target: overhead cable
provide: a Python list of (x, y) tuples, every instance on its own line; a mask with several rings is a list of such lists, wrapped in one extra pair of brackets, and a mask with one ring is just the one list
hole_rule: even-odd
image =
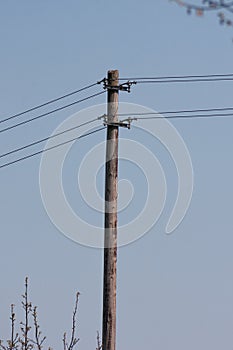
[(10, 130), (20, 126), (26, 124), (44, 117), (54, 113), (65, 109), (72, 106), (88, 100), (92, 98), (96, 97), (102, 94), (106, 93), (106, 91), (101, 91), (101, 92), (91, 95), (82, 99), (78, 100), (66, 105), (60, 107), (45, 113), (39, 115), (29, 119), (23, 121), (5, 128), (0, 130), (0, 133), (2, 133)]
[(76, 90), (48, 101), (33, 107), (19, 113), (12, 115), (1, 120), (0, 119), (0, 124), (7, 121), (15, 118), (25, 114), (36, 110), (43, 107), (51, 104), (58, 101), (71, 96), (91, 88), (100, 83), (98, 82), (90, 85), (88, 85), (80, 89)]
[(135, 81), (144, 80), (161, 80), (184, 79), (195, 79), (214, 78), (212, 79), (219, 78), (233, 78), (233, 73), (229, 73), (227, 74), (216, 74), (198, 75), (182, 75), (164, 76), (159, 76), (141, 77), (128, 77), (124, 78), (124, 77), (119, 78), (119, 80), (137, 80)]
[(58, 144), (53, 146), (36, 152), (25, 156), (1, 165), (0, 164), (0, 169), (4, 168), (9, 166), (27, 159), (35, 156), (46, 152), (61, 146), (72, 142), (88, 136), (92, 134), (96, 133), (106, 128), (105, 126), (100, 128), (89, 132), (80, 136)]
[(71, 128), (67, 129), (63, 131), (52, 135), (41, 139), (28, 144), (23, 146), (7, 152), (2, 154), (0, 154), (0, 158), (2, 158), (4, 157), (15, 153), (33, 146), (43, 142), (61, 135), (66, 133), (77, 129), (83, 126), (93, 123), (93, 122), (98, 120), (97, 118), (92, 120), (91, 120), (78, 125)]

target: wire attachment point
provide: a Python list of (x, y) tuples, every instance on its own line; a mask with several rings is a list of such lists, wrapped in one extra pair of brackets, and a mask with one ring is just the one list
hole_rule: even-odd
[(134, 83), (135, 86), (137, 83), (136, 81), (127, 81), (127, 82), (122, 84), (119, 86), (119, 90), (127, 91), (129, 94), (131, 91), (131, 87)]
[(109, 85), (108, 80), (109, 79), (105, 78), (98, 82), (98, 84), (103, 83), (103, 89), (106, 90), (125, 91), (129, 93), (131, 92), (131, 86), (137, 84), (137, 82), (135, 81), (128, 81), (119, 85), (120, 86), (115, 86)]
[(103, 83), (105, 83), (106, 78), (101, 79), (103, 80), (97, 81), (97, 84), (99, 85)]
[(108, 120), (108, 116), (106, 114), (102, 114), (104, 115), (98, 117), (99, 121), (101, 119), (103, 119), (103, 125), (106, 126), (112, 126), (123, 127), (129, 129), (131, 128), (131, 125), (132, 121), (137, 120), (137, 118), (132, 118), (130, 117), (126, 119), (118, 121), (119, 122), (109, 122)]

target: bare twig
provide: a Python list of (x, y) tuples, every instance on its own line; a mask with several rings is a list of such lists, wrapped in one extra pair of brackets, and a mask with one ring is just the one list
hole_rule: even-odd
[(5, 350), (16, 350), (18, 349), (19, 337), (18, 333), (15, 333), (15, 321), (16, 321), (14, 309), (14, 304), (12, 304), (11, 307), (11, 312), (10, 316), (11, 324), (11, 335), (10, 339), (6, 341), (7, 345), (5, 345), (4, 346), (3, 341), (0, 340), (0, 349)]
[(102, 345), (101, 344), (99, 332), (97, 330), (97, 346), (96, 350), (101, 350), (102, 349)]
[[(25, 281), (25, 290), (22, 296), (22, 300), (21, 304), (24, 311), (24, 321), (19, 323), (21, 335), (15, 332), (15, 324), (16, 320), (13, 303), (11, 306), (10, 321), (11, 319), (11, 330), (10, 339), (4, 342), (0, 339), (0, 350), (43, 350), (44, 344), (46, 337), (41, 335), (42, 334), (38, 320), (37, 307), (33, 307), (28, 297), (28, 279), (26, 276)], [(63, 350), (73, 350), (79, 341), (79, 338), (76, 338), (76, 327), (78, 309), (79, 297), (80, 293), (77, 291), (75, 302), (72, 318), (72, 325), (70, 341), (67, 343), (67, 335), (68, 334), (64, 333), (63, 338)], [(34, 327), (34, 333), (32, 339), (30, 336), (31, 327), (30, 324), (31, 318), (32, 316)], [(98, 334), (97, 342), (98, 346), (98, 350), (102, 349), (101, 348)], [(53, 350), (50, 346), (47, 350)]]
[(78, 342), (79, 342), (79, 338), (77, 338), (75, 337), (76, 329), (76, 321), (78, 308), (79, 298), (80, 293), (78, 292), (77, 291), (76, 296), (75, 304), (74, 308), (72, 320), (72, 326), (71, 337), (69, 345), (68, 346), (67, 340), (66, 333), (64, 333), (63, 338), (63, 346), (64, 350), (73, 350), (73, 349)]
[(78, 308), (79, 297), (80, 293), (78, 292), (77, 291), (76, 296), (75, 305), (73, 313), (72, 322), (72, 328), (70, 344), (69, 345), (68, 350), (72, 350), (77, 343), (78, 343), (79, 339), (78, 340), (75, 336), (76, 328), (76, 320)]
[(41, 339), (42, 333), (40, 330), (40, 326), (38, 322), (37, 309), (36, 305), (33, 309), (32, 316), (33, 316), (34, 324), (34, 329), (35, 333), (34, 334), (35, 340), (31, 339), (31, 342), (36, 346), (38, 350), (42, 350), (44, 341), (46, 340), (46, 337), (44, 335)]
[(9, 350), (17, 349), (18, 347), (19, 337), (18, 333), (15, 333), (15, 321), (16, 321), (14, 309), (14, 304), (12, 304), (11, 307), (11, 314), (10, 318), (11, 322), (11, 339), (8, 344), (9, 344)]
[(66, 338), (66, 331), (63, 335), (63, 350), (65, 350), (69, 347), (68, 346)]
[(0, 349), (4, 350), (8, 350), (7, 346), (4, 345), (2, 340), (0, 340)]
[(189, 1), (177, 0), (170, 0), (185, 8), (188, 14), (195, 12), (197, 16), (202, 16), (205, 12), (210, 11), (215, 11), (217, 12), (217, 16), (221, 25), (224, 25), (233, 27), (233, 20), (229, 18), (230, 17), (226, 15), (227, 12), (233, 14), (233, 1), (227, 0), (229, 1), (223, 0), (204, 0), (200, 1), (200, 5), (196, 4), (193, 4), (193, 3)]
[(19, 338), (19, 340), (21, 344), (21, 349), (24, 350), (31, 350), (33, 347), (29, 338), (29, 332), (31, 329), (31, 327), (29, 325), (29, 316), (32, 310), (32, 305), (30, 301), (29, 303), (28, 296), (28, 277), (26, 277), (25, 280), (25, 291), (23, 295), (22, 296), (23, 299), (21, 304), (25, 312), (25, 322), (20, 322), (20, 327), (22, 335), (22, 338)]

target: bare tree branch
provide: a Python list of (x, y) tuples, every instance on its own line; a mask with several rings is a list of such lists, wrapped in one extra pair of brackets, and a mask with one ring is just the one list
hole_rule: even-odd
[(11, 307), (10, 319), (11, 323), (11, 335), (10, 339), (6, 341), (7, 345), (4, 345), (2, 340), (0, 340), (0, 349), (3, 350), (16, 350), (18, 349), (19, 337), (18, 333), (15, 333), (15, 321), (16, 321), (14, 309), (14, 304), (12, 304)]
[[(4, 342), (0, 339), (0, 350), (43, 350), (46, 337), (42, 335), (38, 319), (37, 306), (33, 307), (28, 297), (28, 279), (26, 276), (25, 281), (25, 290), (22, 299), (21, 304), (24, 311), (24, 321), (19, 323), (19, 326), (21, 335), (17, 334), (15, 330), (15, 324), (16, 320), (14, 308), (14, 304), (11, 305), (10, 319), (11, 323), (11, 328), (10, 339)], [(72, 316), (72, 325), (70, 341), (67, 341), (67, 335), (68, 334), (64, 333), (62, 341), (63, 341), (63, 350), (73, 350), (79, 341), (79, 338), (76, 338), (77, 318), (79, 299), (80, 292), (77, 292)], [(102, 346), (101, 347), (99, 335), (97, 332), (97, 350), (101, 350)], [(31, 330), (31, 324), (33, 320), (34, 332), (30, 338)], [(53, 350), (50, 346), (47, 350)]]
[(34, 324), (34, 329), (35, 333), (34, 334), (35, 340), (31, 339), (31, 342), (36, 346), (38, 350), (42, 350), (44, 341), (46, 340), (46, 337), (44, 335), (41, 339), (42, 333), (40, 330), (40, 326), (38, 322), (37, 309), (37, 307), (35, 306), (32, 313)]
[(68, 346), (66, 338), (66, 331), (63, 335), (63, 350), (65, 350), (69, 347)]
[(0, 349), (4, 350), (8, 350), (7, 346), (4, 345), (2, 340), (0, 340)]
[(25, 280), (25, 291), (23, 295), (22, 296), (23, 299), (21, 303), (23, 308), (25, 312), (25, 320), (24, 322), (20, 322), (20, 328), (22, 335), (22, 336), (19, 340), (21, 344), (21, 350), (31, 350), (33, 347), (29, 338), (29, 333), (31, 329), (30, 325), (29, 324), (29, 316), (32, 310), (32, 305), (30, 301), (29, 303), (28, 296), (28, 277), (26, 277)]
[(11, 314), (10, 318), (11, 322), (11, 339), (9, 343), (9, 350), (13, 350), (18, 348), (19, 337), (18, 333), (15, 333), (15, 321), (16, 321), (14, 309), (14, 304), (12, 304), (11, 307)]
[(101, 350), (102, 348), (102, 344), (101, 344), (99, 332), (97, 330), (97, 346), (96, 350)]
[(80, 293), (78, 291), (76, 294), (76, 297), (74, 309), (72, 319), (72, 325), (71, 338), (68, 346), (67, 339), (66, 333), (64, 333), (63, 338), (63, 349), (66, 350), (73, 350), (73, 349), (78, 342), (79, 342), (79, 338), (77, 338), (75, 337), (76, 329), (76, 321), (78, 308), (79, 298)]
[(68, 349), (68, 350), (72, 350), (75, 345), (76, 345), (79, 340), (80, 339), (75, 338), (76, 326), (76, 319), (78, 307), (79, 297), (80, 293), (78, 292), (77, 291), (76, 296), (75, 305), (73, 313), (72, 322), (72, 330), (70, 343)]
[(197, 16), (203, 16), (204, 12), (211, 11), (216, 11), (219, 22), (222, 25), (233, 27), (233, 20), (226, 15), (226, 12), (233, 14), (233, 1), (219, 0), (200, 0), (200, 5), (193, 4), (192, 2), (179, 0), (170, 0), (183, 7), (186, 8), (187, 13), (190, 14), (193, 12), (195, 12)]

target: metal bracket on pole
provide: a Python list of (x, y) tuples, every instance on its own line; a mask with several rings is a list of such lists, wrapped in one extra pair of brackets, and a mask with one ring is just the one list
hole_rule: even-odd
[(108, 126), (106, 125), (115, 126), (122, 127), (130, 129), (131, 127), (132, 120), (133, 121), (138, 119), (136, 118), (130, 118), (130, 117), (126, 119), (122, 120), (118, 122), (109, 122), (108, 120), (108, 116), (105, 114), (99, 117), (97, 118), (99, 119), (103, 119), (101, 118), (105, 119), (103, 121), (103, 125)]
[(120, 86), (114, 86), (110, 85), (107, 78), (105, 78), (98, 82), (98, 84), (99, 84), (103, 83), (103, 87), (105, 90), (118, 91), (125, 91), (129, 93), (131, 92), (131, 87), (133, 84), (137, 84), (137, 82), (135, 81), (128, 81), (119, 85)]

